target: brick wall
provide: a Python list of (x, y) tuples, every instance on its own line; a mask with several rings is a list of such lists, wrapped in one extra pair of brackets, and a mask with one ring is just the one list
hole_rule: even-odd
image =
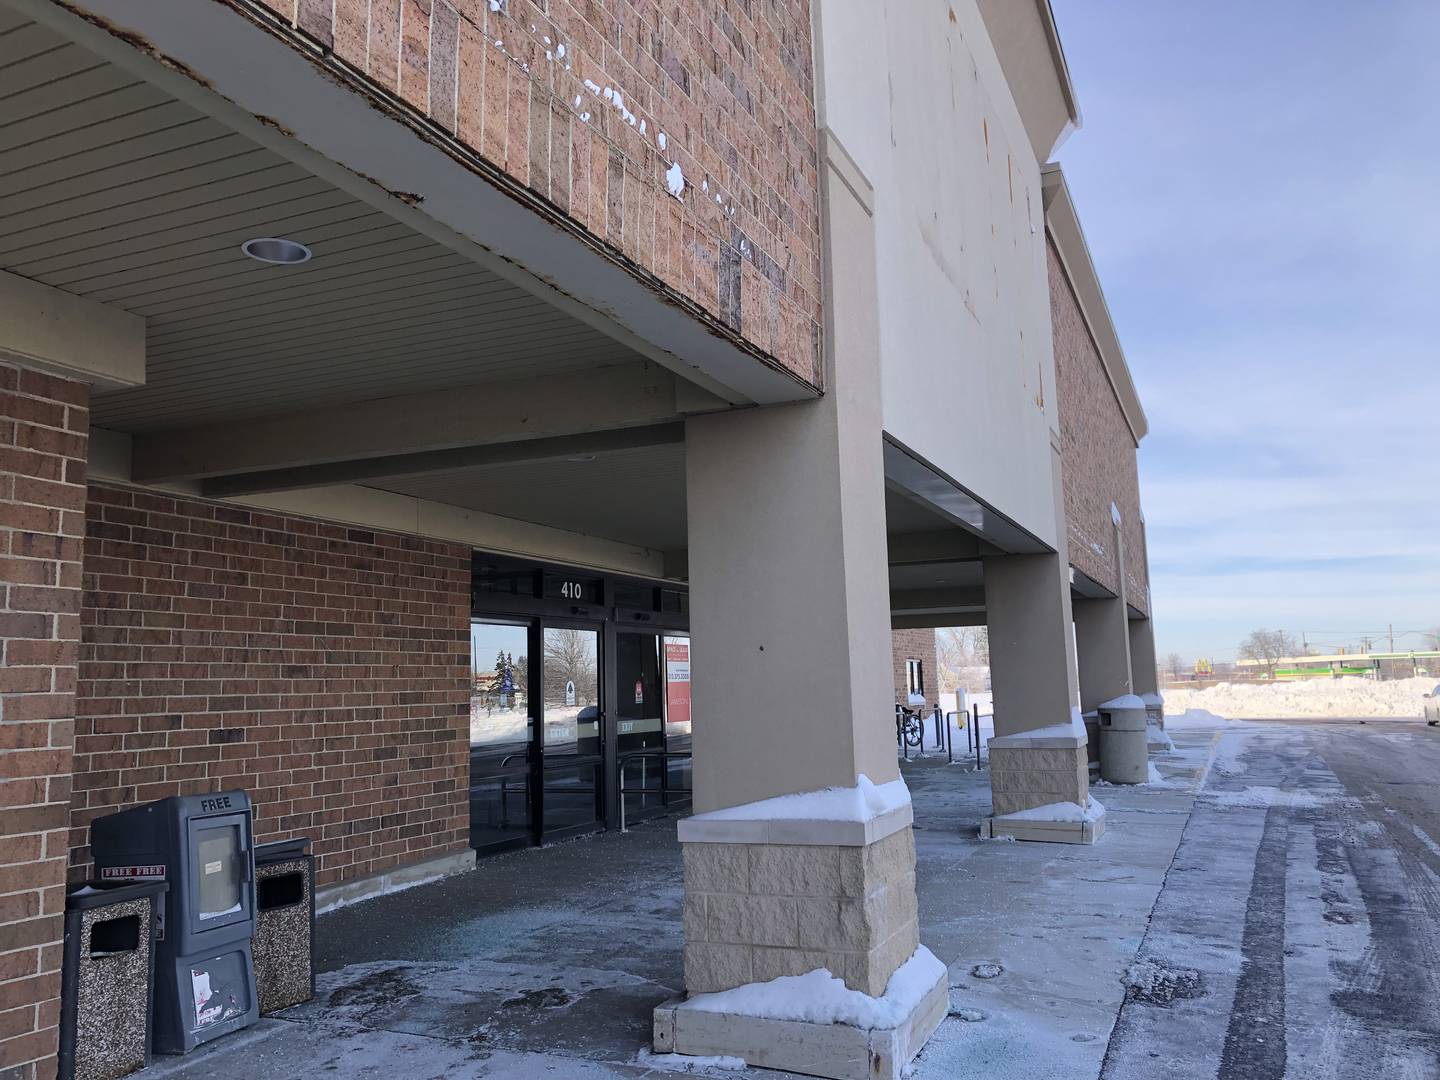
[(0, 926), (0, 1079), (17, 1080), (54, 1077), (63, 932), (65, 862), (78, 639), (88, 422), (88, 389), (84, 384), (0, 365), (0, 651)]
[(1046, 243), (1062, 450), (1062, 477), (1070, 563), (1109, 589), (1117, 590), (1111, 502), (1121, 511), (1128, 603), (1148, 614), (1148, 572), (1141, 524), (1136, 445), (1053, 242)]
[[(818, 385), (821, 378), (821, 309), (817, 163), (809, 0), (332, 0), (258, 0), (358, 77), (388, 90), (550, 205), (654, 283), (694, 305), (796, 374)], [(668, 191), (667, 171), (679, 164), (685, 185), (678, 199)], [(243, 11), (249, 0), (228, 0)]]
[(932, 629), (892, 629), (892, 653), (895, 700), (903, 704), (908, 700), (906, 662), (910, 658), (922, 660), (927, 708), (935, 703), (939, 692), (936, 646), (936, 631)]
[(468, 842), (468, 633), (470, 552), (464, 547), (97, 484), (89, 490), (71, 836), (72, 877), (86, 872), (89, 820), (114, 808), (182, 793), (244, 787), (255, 801), (258, 840), (307, 834), (319, 859), (318, 880), (326, 884), (464, 848)]

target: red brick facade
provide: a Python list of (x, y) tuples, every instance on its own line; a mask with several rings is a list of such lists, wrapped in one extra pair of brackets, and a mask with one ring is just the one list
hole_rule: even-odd
[(936, 703), (940, 691), (935, 629), (893, 629), (892, 634), (892, 653), (895, 700), (901, 703), (907, 702), (907, 659), (919, 659), (923, 665), (924, 691), (927, 709)]
[(1062, 477), (1070, 564), (1109, 589), (1117, 591), (1111, 503), (1121, 511), (1127, 599), (1136, 609), (1148, 613), (1148, 578), (1140, 506), (1136, 444), (1054, 244), (1046, 243), (1062, 449)]
[(88, 821), (114, 808), (182, 793), (244, 787), (255, 802), (258, 840), (309, 835), (322, 885), (465, 848), (467, 840), (470, 549), (430, 540), (357, 529), (98, 484), (90, 489), (70, 841), (72, 878), (86, 872)]
[(66, 843), (71, 777), (88, 429), (88, 388), (81, 383), (0, 365), (0, 680), (0, 1075), (9, 1080), (54, 1076), (62, 951)]
[[(389, 92), (534, 194), (649, 280), (697, 307), (789, 370), (818, 385), (821, 377), (817, 149), (809, 0), (538, 0), (258, 0), (311, 41), (326, 64)], [(678, 164), (685, 185), (678, 199), (668, 189), (667, 172)], [(228, 0), (244, 12), (247, 0)]]

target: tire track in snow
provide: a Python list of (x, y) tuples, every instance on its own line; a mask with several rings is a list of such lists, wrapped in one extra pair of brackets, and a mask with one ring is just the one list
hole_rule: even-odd
[(1273, 806), (1266, 813), (1264, 831), (1255, 857), (1255, 871), (1246, 912), (1241, 946), (1243, 959), (1222, 1051), (1218, 1080), (1284, 1080), (1286, 1065), (1285, 953), (1286, 873), (1290, 837), (1289, 812)]

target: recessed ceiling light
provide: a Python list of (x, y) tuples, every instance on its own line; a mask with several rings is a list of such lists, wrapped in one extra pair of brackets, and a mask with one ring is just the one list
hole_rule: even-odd
[(579, 454), (569, 456), (564, 460), (575, 463), (584, 463), (593, 461), (597, 458), (595, 454)]
[(297, 242), (288, 239), (264, 237), (248, 240), (241, 245), (242, 252), (251, 258), (268, 264), (295, 265), (309, 261), (313, 255), (311, 249)]

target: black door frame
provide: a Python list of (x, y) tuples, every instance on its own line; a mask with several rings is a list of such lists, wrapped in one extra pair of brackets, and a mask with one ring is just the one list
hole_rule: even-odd
[[(538, 680), (538, 695), (532, 699), (539, 710), (532, 743), (535, 762), (534, 836), (537, 845), (605, 830), (608, 826), (608, 792), (614, 785), (608, 782), (608, 763), (612, 760), (609, 692), (607, 688), (607, 668), (612, 662), (604, 620), (540, 617), (536, 622), (538, 664), (531, 679)], [(556, 754), (556, 760), (571, 760), (576, 766), (590, 763), (597, 766), (596, 816), (593, 821), (558, 829), (546, 829), (544, 819), (545, 786), (544, 777), (546, 762), (544, 736), (544, 630), (551, 629), (577, 629), (595, 632), (599, 655), (596, 675), (598, 700), (600, 753), (582, 758), (578, 754), (569, 759)]]
[[(525, 630), (527, 669), (526, 695), (530, 726), (530, 737), (526, 745), (524, 774), (527, 779), (527, 802), (528, 824), (523, 833), (476, 847), (472, 841), (471, 845), (479, 854), (494, 854), (536, 845), (537, 830), (535, 790), (537, 785), (536, 736), (538, 721), (536, 715), (537, 666), (527, 659), (534, 656), (538, 637), (539, 618), (515, 612), (472, 613), (470, 622), (514, 626)], [(474, 660), (472, 655), (472, 680)], [(467, 805), (469, 788), (467, 781)]]
[[(616, 634), (623, 632), (690, 635), (686, 587), (672, 583), (476, 552), (472, 582), (471, 620), (525, 624), (530, 659), (527, 683), (532, 730), (528, 758), (531, 798), (531, 823), (527, 836), (508, 839), (476, 850), (488, 854), (618, 827), (620, 821), (618, 749), (612, 705), (618, 688)], [(547, 832), (544, 828), (543, 781), (544, 629), (548, 626), (599, 631), (600, 777), (599, 815), (595, 823)], [(502, 567), (511, 577), (514, 592), (490, 591), (478, 587), (481, 563)], [(558, 576), (596, 586), (578, 599), (545, 595), (546, 583)], [(614, 603), (624, 589), (627, 604)], [(641, 608), (649, 593), (650, 606)]]

